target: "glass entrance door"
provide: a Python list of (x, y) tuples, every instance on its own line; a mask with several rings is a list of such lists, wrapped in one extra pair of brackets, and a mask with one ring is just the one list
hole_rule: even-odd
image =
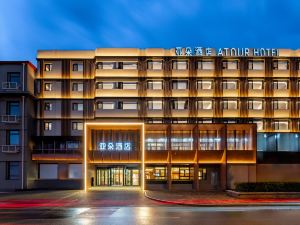
[(96, 171), (96, 186), (139, 186), (140, 184), (140, 173), (139, 169), (135, 168), (127, 168), (124, 166), (117, 166), (115, 167), (97, 168)]
[(117, 167), (115, 168), (111, 168), (111, 186), (123, 186), (123, 174), (124, 168), (122, 167)]

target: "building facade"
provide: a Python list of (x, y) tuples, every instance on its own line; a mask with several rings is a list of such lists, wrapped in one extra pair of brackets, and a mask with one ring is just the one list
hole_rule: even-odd
[(31, 154), (32, 136), (35, 135), (35, 126), (34, 121), (35, 115), (34, 98), (34, 81), (36, 70), (35, 66), (26, 61), (4, 61), (0, 63), (0, 113), (1, 117), (0, 124), (0, 190), (23, 189), (31, 187), (31, 183), (34, 179), (35, 176), (31, 173)]
[(30, 170), (34, 176), (33, 188), (85, 188), (101, 186), (140, 186), (146, 189), (221, 190), (234, 187), (236, 182), (259, 181), (299, 181), (300, 158), (299, 134), (300, 130), (299, 109), (300, 95), (299, 91), (300, 77), (299, 72), (300, 52), (289, 50), (270, 50), (270, 55), (260, 50), (258, 55), (244, 55), (230, 54), (222, 55), (214, 54), (204, 55), (178, 54), (178, 49), (128, 49), (124, 48), (104, 49), (100, 48), (93, 51), (37, 51), (38, 68), (35, 79), (36, 115), (36, 131), (30, 151), (32, 164)]

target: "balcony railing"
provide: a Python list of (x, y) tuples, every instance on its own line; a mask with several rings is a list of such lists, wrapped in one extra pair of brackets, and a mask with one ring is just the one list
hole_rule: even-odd
[(18, 145), (2, 145), (0, 146), (1, 148), (2, 153), (16, 153), (20, 152), (20, 146)]
[(5, 90), (17, 90), (19, 87), (18, 83), (16, 82), (2, 82), (2, 89)]
[(15, 115), (2, 115), (1, 118), (1, 122), (6, 123), (17, 123), (19, 121), (19, 117)]
[(76, 154), (81, 154), (81, 150), (79, 149), (35, 149), (31, 152), (34, 154), (53, 154), (51, 155), (56, 154), (71, 154), (69, 155)]

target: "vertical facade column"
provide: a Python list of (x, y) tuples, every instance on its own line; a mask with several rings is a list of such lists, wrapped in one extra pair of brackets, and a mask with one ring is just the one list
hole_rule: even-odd
[(168, 124), (167, 127), (167, 143), (168, 155), (167, 172), (167, 189), (170, 190), (172, 189), (172, 178), (171, 173), (172, 173), (171, 169), (172, 171), (171, 162), (172, 158), (171, 145), (171, 137), (172, 135), (171, 124)]

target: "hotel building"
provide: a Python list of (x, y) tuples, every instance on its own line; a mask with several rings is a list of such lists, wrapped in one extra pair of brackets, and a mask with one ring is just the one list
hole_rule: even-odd
[(299, 76), (300, 51), (287, 50), (283, 49), (271, 51), (272, 55), (250, 55), (244, 56), (211, 54), (202, 56), (178, 55), (175, 49), (98, 48), (92, 51), (37, 51), (38, 68), (35, 79), (36, 114), (35, 118), (36, 127), (31, 145), (26, 151), (31, 157), (30, 170), (34, 176), (31, 188), (86, 188), (102, 186), (139, 186), (144, 189), (195, 190), (200, 191), (233, 189), (236, 182), (282, 181), (300, 181), (299, 111), (300, 107)]

